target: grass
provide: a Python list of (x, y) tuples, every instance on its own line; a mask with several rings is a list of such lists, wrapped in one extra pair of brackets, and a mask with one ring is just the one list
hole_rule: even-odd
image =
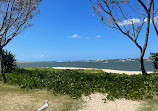
[(78, 110), (80, 106), (81, 108), (81, 102), (80, 100), (76, 100), (71, 98), (67, 95), (55, 95), (51, 92), (44, 89), (40, 90), (30, 90), (28, 89), (22, 90), (16, 86), (8, 85), (9, 84), (4, 84), (0, 82), (0, 110), (3, 111), (34, 111), (36, 110), (43, 105), (46, 99), (48, 99), (50, 105), (47, 111), (72, 111), (77, 111), (77, 108)]
[(142, 104), (141, 108), (138, 109), (138, 111), (158, 111), (158, 96), (153, 97), (155, 98), (149, 100), (143, 104)]

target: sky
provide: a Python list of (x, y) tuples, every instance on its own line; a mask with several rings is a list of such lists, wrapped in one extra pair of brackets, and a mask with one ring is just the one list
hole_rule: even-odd
[[(139, 58), (140, 52), (139, 50), (132, 41), (117, 30), (111, 29), (102, 24), (97, 15), (95, 16), (92, 8), (92, 4), (87, 0), (43, 0), (40, 7), (41, 14), (37, 17), (34, 18), (32, 22), (34, 25), (23, 32), (18, 36), (13, 39), (5, 48), (13, 53), (18, 61), (66, 61), (87, 60), (113, 59), (134, 58)], [(153, 27), (151, 29), (148, 46), (146, 51), (145, 58), (147, 58), (150, 56), (150, 52), (158, 52), (158, 38), (155, 33)]]

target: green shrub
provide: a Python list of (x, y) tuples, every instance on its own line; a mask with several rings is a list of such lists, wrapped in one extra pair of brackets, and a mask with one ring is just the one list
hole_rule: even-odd
[(33, 89), (38, 88), (40, 89), (45, 88), (49, 90), (52, 90), (54, 93), (67, 94), (74, 98), (78, 98), (82, 96), (84, 93), (84, 95), (88, 95), (94, 92), (108, 93), (107, 99), (113, 100), (113, 99), (117, 98), (138, 99), (143, 99), (152, 98), (153, 93), (158, 95), (158, 74), (152, 74), (148, 76), (146, 80), (143, 79), (141, 75), (133, 75), (117, 74), (102, 72), (101, 71), (97, 73), (88, 72), (80, 70), (60, 70), (48, 68), (31, 68), (29, 69), (17, 69), (11, 73), (7, 73), (6, 75), (7, 79), (7, 82), (11, 84), (17, 84), (22, 88), (28, 88)]
[(154, 72), (157, 72), (158, 70), (158, 53), (149, 53), (151, 54), (150, 59), (153, 60), (153, 64)]
[(10, 72), (16, 68), (16, 62), (15, 55), (13, 55), (10, 51), (4, 50), (3, 51), (3, 62), (2, 60), (3, 64), (3, 69), (5, 73), (8, 72)]

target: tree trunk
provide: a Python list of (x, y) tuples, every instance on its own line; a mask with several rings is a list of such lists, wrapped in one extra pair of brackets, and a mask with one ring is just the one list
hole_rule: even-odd
[(143, 57), (144, 55), (141, 54), (140, 57), (140, 61), (139, 59), (140, 63), (140, 67), (142, 72), (143, 79), (144, 78), (147, 76), (147, 73), (144, 66), (144, 62)]
[(150, 29), (150, 14), (151, 8), (151, 3), (149, 7), (150, 7), (148, 10), (149, 11), (147, 15), (147, 25), (146, 32), (145, 41), (144, 45), (142, 49), (139, 50), (141, 51), (140, 58), (140, 65), (142, 72), (143, 78), (146, 78), (147, 74), (147, 73), (144, 66), (144, 62), (143, 58), (148, 44), (148, 41)]
[(6, 78), (3, 71), (3, 61), (2, 63), (3, 57), (3, 51), (1, 47), (0, 49), (0, 72), (2, 77), (3, 83), (6, 83)]

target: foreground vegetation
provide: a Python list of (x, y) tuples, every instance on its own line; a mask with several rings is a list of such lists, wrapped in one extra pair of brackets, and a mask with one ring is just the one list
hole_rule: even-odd
[(135, 111), (158, 111), (158, 98), (156, 95), (154, 98), (149, 100), (143, 104), (141, 106), (138, 110)]
[(55, 94), (67, 94), (71, 96), (69, 97), (76, 98), (80, 98), (84, 93), (84, 95), (88, 95), (94, 92), (108, 93), (107, 99), (112, 100), (116, 98), (137, 99), (149, 99), (153, 97), (153, 95), (158, 95), (158, 74), (152, 74), (147, 77), (145, 81), (141, 75), (134, 75), (116, 74), (103, 72), (99, 70), (90, 71), (80, 70), (63, 70), (48, 68), (30, 68), (28, 69), (16, 69), (15, 71), (6, 74), (7, 82), (10, 84), (18, 85), (23, 89), (47, 89), (54, 93)]
[(81, 106), (81, 102), (80, 100), (76, 100), (71, 98), (67, 95), (55, 95), (51, 92), (44, 89), (40, 90), (29, 90), (31, 89), (22, 90), (16, 86), (5, 84), (4, 85), (1, 81), (0, 83), (0, 111), (35, 111), (43, 105), (45, 104), (45, 100), (49, 99), (49, 109), (48, 107), (47, 111), (77, 111)]

